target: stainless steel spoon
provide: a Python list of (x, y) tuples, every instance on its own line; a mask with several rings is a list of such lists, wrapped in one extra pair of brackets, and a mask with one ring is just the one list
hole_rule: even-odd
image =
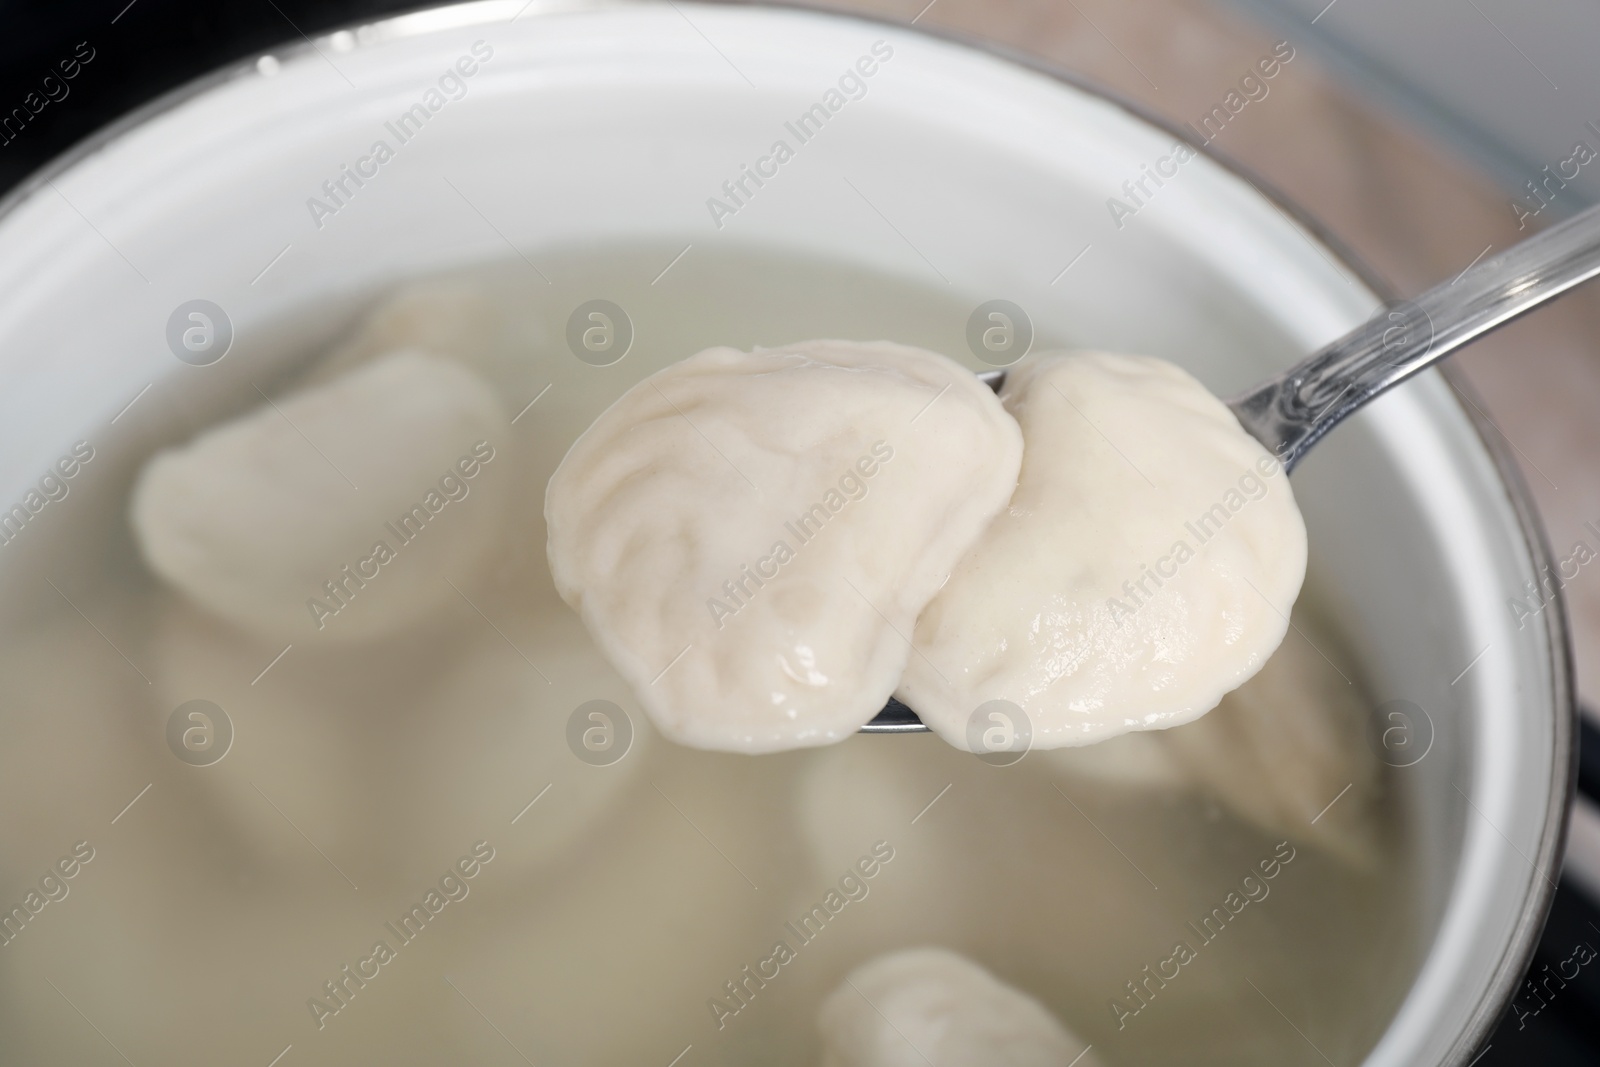
[[(1483, 335), (1600, 274), (1600, 209), (1599, 205), (1488, 258), (1450, 282), (1436, 286), (1412, 300), (1400, 301), (1273, 379), (1227, 401), (1243, 428), (1279, 457), (1289, 472), (1311, 447), (1342, 420), (1378, 396)], [(893, 698), (861, 732), (915, 732), (927, 730), (910, 708)], [(1004, 383), (1004, 369), (979, 374), (997, 392)]]

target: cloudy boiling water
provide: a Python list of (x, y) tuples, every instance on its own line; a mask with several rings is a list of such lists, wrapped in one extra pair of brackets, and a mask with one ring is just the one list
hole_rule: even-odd
[[(138, 564), (123, 517), (129, 473), (154, 438), (100, 443), (101, 483), (84, 480), (72, 502), (0, 557), (38, 597), (13, 601), (0, 654), (0, 900), (37, 908), (0, 949), (0, 1061), (39, 1064), (300, 1064), (816, 1064), (815, 1008), (853, 966), (884, 950), (931, 943), (959, 950), (1040, 999), (1109, 1064), (1354, 1063), (1376, 1040), (1406, 986), (1415, 957), (1394, 797), (1384, 794), (1385, 856), (1366, 874), (1296, 841), (1293, 860), (1209, 943), (1194, 928), (1279, 846), (1195, 791), (1123, 791), (1065, 771), (1039, 752), (1010, 767), (991, 767), (928, 736), (862, 736), (832, 748), (758, 757), (698, 752), (662, 743), (548, 586), (539, 508), (544, 482), (571, 440), (621, 391), (654, 369), (712, 344), (778, 344), (818, 336), (894, 339), (964, 357), (971, 301), (830, 265), (695, 248), (653, 285), (675, 247), (539, 255), (546, 283), (519, 261), (471, 274), (503, 311), (501, 391), (517, 420), (505, 451), (522, 472), (524, 535), (493, 579), (469, 590), (472, 606), (408, 637), (358, 650), (303, 642), (288, 651), (233, 634), (167, 594)], [(167, 379), (147, 398), (152, 424), (171, 442), (254, 402), (249, 381), (292, 381), (276, 357), (289, 331), (242, 336), (215, 404)], [(565, 324), (574, 307), (600, 297), (624, 307), (636, 333), (627, 357), (609, 367), (588, 366), (567, 350)], [(568, 745), (568, 716), (589, 699), (612, 699), (631, 715), (635, 737), (626, 757), (605, 767), (582, 762)], [(233, 725), (231, 747), (209, 767), (181, 761), (167, 741), (172, 711), (189, 699), (214, 702)], [(793, 954), (765, 984), (749, 981), (781, 940)], [(1128, 983), (1141, 983), (1151, 999), (1119, 1028), (1112, 1000), (1136, 1008)], [(1170, 981), (1148, 979), (1170, 959), (1179, 940), (1194, 952)], [(840, 880), (875, 849), (889, 858), (869, 880)], [(838, 909), (817, 934), (800, 919), (828, 902)], [(95, 546), (66, 560), (51, 542)], [(710, 1000), (741, 1009), (717, 1022)]]

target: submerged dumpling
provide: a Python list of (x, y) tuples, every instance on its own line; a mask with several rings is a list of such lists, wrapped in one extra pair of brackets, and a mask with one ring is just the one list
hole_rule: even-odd
[(1376, 803), (1381, 787), (1380, 763), (1367, 737), (1370, 700), (1335, 632), (1315, 616), (1297, 609), (1292, 616), (1295, 629), (1256, 676), (1225, 696), (1215, 710), (1196, 721), (1166, 730), (1130, 733), (1090, 747), (1062, 749), (1040, 755), (1051, 767), (1072, 776), (1139, 792), (1202, 789), (1219, 799), (1236, 817), (1269, 833), (1321, 848), (1358, 868), (1374, 866), (1383, 844)]
[(822, 1004), (817, 1022), (824, 1041), (823, 1067), (1095, 1067), (1099, 1061), (1035, 999), (1003, 983), (968, 958), (941, 948), (920, 948), (885, 954), (856, 969)]
[(460, 364), (489, 383), (512, 415), (542, 382), (529, 379), (530, 363), (526, 354), (549, 349), (550, 338), (536, 315), (521, 300), (498, 294), (484, 280), (428, 279), (404, 284), (377, 304), (343, 342), (307, 370), (296, 384), (305, 386), (325, 384), (398, 350), (411, 350)]
[(1296, 614), (1297, 633), (1289, 636), (1257, 676), (1227, 696), (1212, 716), (1162, 734), (1172, 754), (1195, 780), (1221, 798), (1236, 815), (1268, 832), (1316, 845), (1359, 867), (1372, 867), (1378, 859), (1381, 834), (1375, 804), (1380, 784), (1380, 763), (1368, 740), (1369, 703), (1347, 666), (1342, 671), (1329, 656), (1348, 662), (1331, 632)]
[(1171, 363), (1147, 357), (1078, 353), (1039, 357), (1010, 370), (1001, 398), (1021, 424), (1027, 449), (1016, 494), (918, 619), (912, 656), (898, 695), (949, 743), (968, 748), (969, 717), (989, 700), (1010, 700), (1027, 714), (1035, 748), (1090, 744), (1128, 731), (1177, 725), (1197, 718), (1259, 669), (1282, 639), (1306, 569), (1306, 530), (1280, 465), (1197, 380)]
[(509, 499), (508, 459), (494, 460), (509, 444), (509, 429), (501, 407), (484, 381), (460, 365), (416, 352), (396, 352), (205, 431), (186, 445), (161, 452), (146, 464), (133, 493), (132, 524), (150, 568), (207, 610), (259, 636), (282, 642), (364, 640), (393, 633), (455, 606), (459, 598), (451, 585), (472, 582), (503, 542), (503, 519)]
[[(417, 689), (424, 646), (413, 639), (325, 649), (307, 642), (277, 658), (284, 646), (222, 624), (181, 598), (162, 598), (152, 616), (149, 655), (153, 699), (145, 715), (145, 733), (161, 738), (175, 709), (201, 699), (217, 706), (222, 716), (201, 708), (203, 718), (185, 717), (201, 728), (195, 739), (228, 746), (204, 753), (218, 762), (188, 779), (199, 804), (226, 828), (224, 837), (242, 865), (260, 865), (288, 878), (310, 878), (314, 884), (339, 885), (342, 870), (357, 884), (394, 873), (386, 855), (396, 852), (388, 838), (394, 800), (378, 786), (391, 759), (386, 749), (411, 691)], [(304, 827), (328, 859), (306, 845), (295, 826)]]
[(894, 689), (908, 658), (913, 623), (956, 562), (1011, 495), (1021, 461), (1022, 435), (990, 390), (968, 371), (934, 352), (883, 342), (816, 341), (747, 353), (716, 347), (666, 368), (630, 389), (579, 438), (549, 482), (546, 501), (550, 569), (560, 595), (575, 608), (664, 735), (703, 748), (759, 752), (836, 742), (873, 717)]

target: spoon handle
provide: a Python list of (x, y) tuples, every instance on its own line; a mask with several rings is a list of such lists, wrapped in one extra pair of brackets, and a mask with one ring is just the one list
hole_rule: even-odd
[(1243, 426), (1290, 469), (1329, 430), (1372, 399), (1473, 340), (1600, 273), (1600, 206), (1595, 206), (1470, 268), (1456, 279), (1388, 307), (1362, 325), (1275, 378), (1227, 402)]

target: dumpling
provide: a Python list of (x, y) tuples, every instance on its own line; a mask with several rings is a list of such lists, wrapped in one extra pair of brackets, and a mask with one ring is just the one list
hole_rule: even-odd
[(151, 664), (154, 693), (146, 734), (161, 737), (174, 709), (197, 699), (219, 706), (235, 741), (212, 767), (189, 778), (204, 807), (228, 828), (224, 837), (241, 867), (315, 885), (368, 884), (392, 879), (414, 843), (414, 826), (396, 819), (389, 746), (412, 732), (414, 694), (425, 685), (433, 664), (455, 651), (424, 634), (407, 639), (333, 648), (295, 647), (277, 659), (284, 646), (222, 624), (179, 598), (166, 598), (152, 620)]
[(512, 483), (508, 460), (493, 461), (509, 446), (509, 428), (499, 404), (483, 380), (455, 363), (414, 352), (395, 352), (329, 382), (271, 402), (204, 432), (184, 446), (161, 452), (147, 463), (132, 494), (132, 524), (149, 567), (205, 609), (258, 635), (278, 642), (366, 640), (397, 632), (457, 606), (456, 585), (472, 582), (504, 543), (504, 521)]
[(1021, 460), (1021, 433), (990, 390), (971, 373), (935, 353), (885, 342), (816, 341), (748, 353), (715, 347), (668, 367), (629, 390), (578, 439), (549, 482), (546, 498), (549, 565), (560, 595), (575, 608), (664, 735), (688, 745), (753, 753), (839, 741), (870, 719), (893, 691), (908, 660), (913, 622), (961, 556), (1010, 496)]
[(1008, 700), (1026, 713), (1035, 749), (1089, 744), (1130, 731), (1172, 726), (1196, 719), (1259, 669), (1282, 639), (1304, 575), (1307, 533), (1280, 464), (1241, 428), (1229, 409), (1178, 366), (1153, 358), (1089, 352), (1039, 357), (1010, 370), (1001, 398), (1022, 425), (1026, 448), (1018, 490), (916, 623), (915, 648), (897, 695), (950, 743), (967, 749), (970, 716), (990, 700)]
[[(510, 413), (515, 413), (530, 385), (528, 353), (549, 350), (550, 339), (541, 322), (515, 294), (497, 292), (494, 280), (427, 279), (402, 285), (373, 308), (350, 336), (307, 370), (297, 384), (303, 386), (322, 385), (398, 350), (417, 351), (460, 364), (489, 383)], [(505, 398), (518, 397), (514, 405)]]
[(1269, 834), (1278, 834), (1321, 847), (1356, 867), (1372, 868), (1380, 855), (1380, 828), (1374, 806), (1380, 784), (1380, 763), (1367, 735), (1370, 708), (1363, 689), (1327, 657), (1341, 655), (1334, 637), (1309, 619), (1297, 617), (1297, 633), (1290, 636), (1253, 679), (1226, 696), (1215, 712), (1192, 724), (1163, 732), (1170, 751), (1192, 778), (1220, 797), (1235, 814)]
[[(1092, 782), (1139, 791), (1188, 788), (1196, 784), (1185, 765), (1173, 752), (1167, 738), (1169, 731), (1153, 730), (1121, 734), (1089, 746), (1066, 747), (1040, 752), (1036, 757), (1069, 774)], [(1230, 698), (1225, 697), (1216, 710), (1188, 725), (1195, 728), (1224, 713)]]
[[(181, 601), (170, 601), (154, 620), (153, 671), (156, 699), (147, 733), (160, 736), (172, 709), (198, 698), (219, 705), (240, 742), (222, 757), (215, 772), (195, 777), (206, 807), (227, 824), (229, 838), (251, 867), (340, 884), (341, 873), (357, 884), (410, 884), (432, 877), (439, 857), (466, 845), (497, 821), (515, 837), (495, 866), (497, 881), (536, 876), (586, 840), (639, 775), (654, 736), (637, 712), (613, 728), (627, 746), (602, 765), (582, 762), (568, 746), (569, 717), (582, 702), (598, 698), (631, 705), (625, 686), (601, 656), (577, 619), (554, 597), (496, 596), (474, 589), (473, 599), (494, 621), (473, 616), (446, 640), (428, 631), (372, 645), (294, 649), (276, 661), (280, 648), (216, 622)], [(534, 607), (507, 604), (530, 598)]]
[[(566, 862), (556, 864), (550, 878), (526, 887), (487, 882), (470, 926), (450, 935), (448, 966), (491, 999), (478, 1002), (511, 1042), (541, 1064), (666, 1064), (682, 1045), (659, 1056), (664, 1036), (680, 1034), (696, 1048), (684, 1063), (710, 1048), (706, 1062), (726, 1064), (794, 1064), (796, 1057), (774, 1047), (774, 1029), (746, 1016), (719, 1032), (706, 1005), (768, 939), (774, 923), (773, 889), (784, 844), (773, 830), (780, 793), (772, 787), (774, 760), (751, 760), (660, 744), (647, 755), (649, 765), (605, 820), (579, 835)], [(461, 1014), (459, 1047), (447, 1063), (498, 1064), (508, 1051), (500, 1036), (468, 1011)], [(503, 826), (502, 857), (512, 858), (540, 819), (559, 818), (572, 793), (559, 784), (514, 827)], [(786, 981), (756, 1000), (760, 1011), (794, 1012), (803, 1003)], [(627, 769), (634, 753), (615, 766), (579, 768), (598, 779)], [(627, 1025), (618, 1025), (620, 1003), (627, 1004)], [(707, 841), (729, 850), (724, 858)], [(759, 880), (756, 890), (742, 872)]]
[(1036, 1000), (1002, 982), (967, 958), (941, 948), (919, 948), (882, 955), (859, 967), (823, 1002), (817, 1022), (824, 1041), (823, 1067), (1096, 1067), (1099, 1061)]
[(1224, 697), (1215, 710), (1196, 721), (1173, 728), (1122, 735), (1093, 746), (1040, 753), (1037, 757), (1061, 773), (1142, 793), (1159, 790), (1201, 789), (1218, 798), (1237, 818), (1270, 834), (1319, 847), (1360, 869), (1373, 867), (1383, 844), (1375, 806), (1381, 784), (1380, 763), (1367, 738), (1370, 700), (1333, 630), (1314, 616), (1297, 609), (1292, 615), (1296, 633), (1287, 638), (1257, 675)]
[[(489, 812), (503, 816), (509, 840), (498, 861), (499, 878), (558, 866), (571, 850), (592, 841), (614, 815), (619, 798), (638, 784), (656, 736), (619, 678), (573, 613), (551, 593), (532, 599), (522, 590), (476, 600), (494, 623), (475, 617), (463, 626), (464, 647), (439, 667), (437, 682), (421, 689), (413, 713), (390, 729), (384, 780), (392, 799), (385, 814), (396, 828), (396, 849), (432, 857), (469, 842)], [(591, 738), (591, 763), (577, 757), (569, 731), (573, 715), (593, 701), (606, 701), (615, 706), (578, 717)]]

